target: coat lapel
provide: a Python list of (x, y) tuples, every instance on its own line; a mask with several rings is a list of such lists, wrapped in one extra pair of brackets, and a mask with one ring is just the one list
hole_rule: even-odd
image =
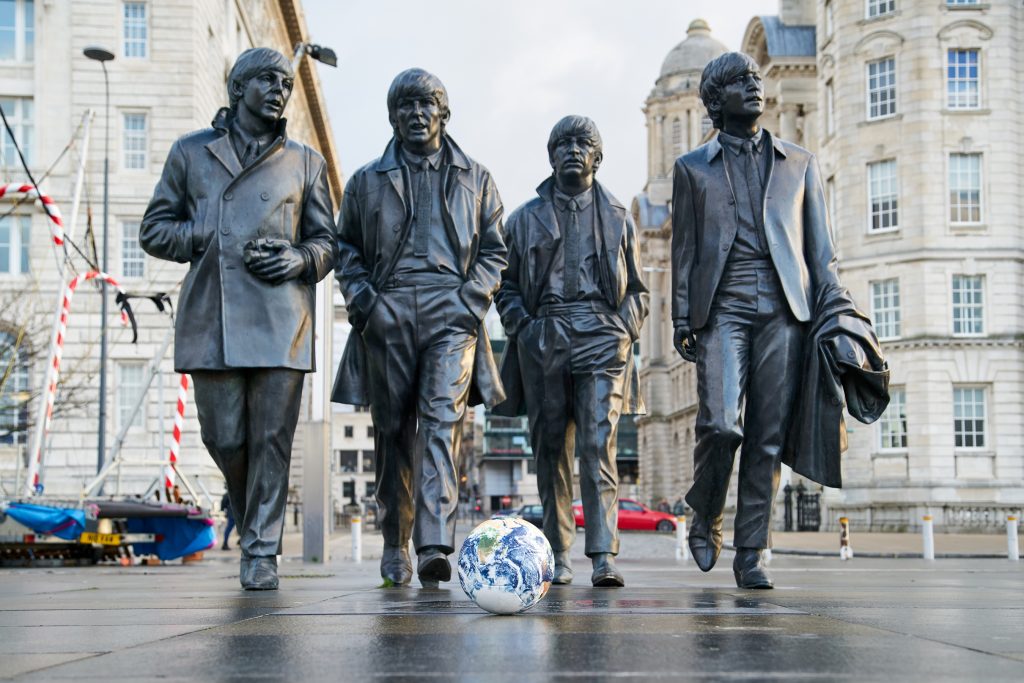
[(240, 174), (243, 169), (231, 142), (229, 134), (226, 132), (206, 145), (206, 149), (220, 162), (233, 178)]

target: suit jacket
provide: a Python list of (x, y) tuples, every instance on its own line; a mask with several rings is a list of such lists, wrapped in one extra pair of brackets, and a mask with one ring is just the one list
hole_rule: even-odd
[(841, 487), (841, 454), (847, 448), (847, 437), (843, 415), (844, 405), (853, 417), (864, 423), (872, 423), (880, 417), (888, 405), (889, 368), (881, 353), (876, 335), (867, 316), (857, 310), (847, 293), (843, 291), (819, 299), (805, 352), (801, 385), (781, 460), (799, 474), (825, 486)]
[[(141, 224), (139, 238), (142, 249), (154, 257), (191, 264), (179, 294), (175, 335), (175, 370), (181, 372), (249, 367), (271, 367), (313, 371), (314, 286), (334, 265), (333, 212), (323, 157), (309, 147), (286, 138), (284, 119), (279, 123), (277, 139), (250, 166), (242, 168), (228, 134), (229, 110), (221, 109), (211, 127), (185, 136), (174, 142)], [(285, 239), (304, 252), (308, 266), (300, 278), (274, 285), (254, 276), (242, 262), (244, 243), (262, 237)]]
[[(544, 285), (555, 262), (562, 236), (558, 227), (553, 198), (554, 180), (549, 177), (537, 189), (538, 196), (527, 202), (510, 215), (506, 227), (506, 241), (509, 246), (509, 264), (494, 300), (509, 338), (502, 360), (501, 375), (508, 399), (493, 411), (500, 415), (514, 416), (526, 413), (515, 334), (537, 312)], [(593, 188), (599, 251), (599, 284), (608, 304), (618, 312), (632, 340), (636, 341), (648, 312), (648, 291), (641, 277), (637, 231), (632, 217), (622, 204), (595, 181)], [(629, 353), (623, 408), (623, 414), (642, 414), (646, 412), (640, 392), (637, 371), (632, 353)]]
[[(706, 324), (713, 299), (738, 229), (736, 202), (725, 161), (723, 148), (717, 137), (677, 159), (675, 164), (672, 207), (673, 319), (676, 324), (685, 323), (692, 330), (699, 330)], [(762, 209), (769, 252), (787, 301), (796, 319), (802, 322), (809, 321), (816, 295), (822, 291), (836, 291), (840, 289), (835, 252), (820, 175), (815, 157), (809, 151), (769, 135), (773, 150), (770, 156)]]
[[(346, 302), (350, 322), (358, 334), (350, 335), (335, 380), (331, 401), (360, 405), (370, 404), (366, 376), (365, 348), (361, 333), (377, 299), (380, 287), (390, 276), (411, 231), (412, 216), (405, 202), (405, 179), (397, 141), (392, 138), (381, 157), (357, 170), (346, 185), (337, 232), (338, 258), (334, 273)], [(443, 195), (442, 214), (450, 242), (454, 247), (464, 281), (459, 290), (461, 299), (480, 321), (469, 403), (493, 405), (505, 398), (483, 320), (507, 263), (502, 224), (503, 207), (490, 173), (481, 165), (467, 157), (450, 137), (445, 136), (446, 158), (442, 177)]]

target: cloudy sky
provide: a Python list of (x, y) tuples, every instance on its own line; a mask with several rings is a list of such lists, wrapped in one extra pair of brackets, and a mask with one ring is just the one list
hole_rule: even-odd
[(658, 75), (664, 56), (685, 37), (688, 24), (697, 17), (707, 20), (714, 36), (731, 49), (737, 49), (750, 17), (778, 12), (778, 0), (721, 0), (714, 2), (687, 0), (437, 0), (430, 2), (401, 0), (369, 1), (303, 0), (311, 41), (332, 47), (339, 55), (338, 69), (318, 66), (345, 176), (380, 154), (392, 132), (387, 120), (386, 91), (394, 75), (414, 65), (437, 74), (447, 87), (453, 114), (447, 130), (470, 156), (491, 169), (508, 211), (533, 196), (533, 188), (550, 173), (545, 144), (551, 127), (563, 114), (587, 114), (597, 122), (604, 140), (605, 160), (598, 177), (626, 206), (646, 181), (646, 128), (641, 108)]

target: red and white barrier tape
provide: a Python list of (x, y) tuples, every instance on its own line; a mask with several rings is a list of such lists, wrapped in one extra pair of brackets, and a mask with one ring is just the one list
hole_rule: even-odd
[[(90, 271), (79, 275), (69, 282), (65, 289), (59, 322), (51, 349), (50, 370), (50, 381), (46, 389), (46, 411), (42, 436), (34, 446), (25, 485), (27, 495), (33, 495), (39, 482), (39, 470), (43, 443), (51, 425), (55, 397), (57, 388), (71, 302), (76, 289), (81, 282), (96, 279), (101, 279), (114, 287), (124, 295), (124, 292), (115, 278), (108, 274), (97, 271)], [(128, 325), (129, 319), (126, 310), (121, 308), (121, 325)]]
[(51, 223), (51, 232), (54, 243), (59, 246), (64, 244), (64, 230), (62, 216), (57, 206), (50, 197), (39, 193), (32, 184), (10, 183), (0, 186), (0, 199), (9, 193), (23, 194), (28, 197), (38, 199), (43, 205), (44, 210)]
[(173, 487), (175, 476), (174, 466), (178, 461), (183, 425), (185, 407), (189, 380), (187, 374), (181, 374), (175, 415), (172, 440), (169, 453), (168, 464), (165, 468), (165, 488), (169, 489)]

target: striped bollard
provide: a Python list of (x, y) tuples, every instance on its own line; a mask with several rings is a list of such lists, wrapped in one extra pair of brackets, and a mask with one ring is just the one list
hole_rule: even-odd
[(850, 538), (849, 521), (847, 517), (839, 517), (840, 529), (840, 559), (844, 561), (851, 559), (853, 556), (853, 552), (850, 543)]
[(1019, 560), (1018, 522), (1017, 516), (1011, 515), (1007, 517), (1007, 532), (1008, 554), (1008, 559), (1015, 562)]
[(687, 540), (687, 528), (685, 515), (680, 515), (676, 517), (676, 560), (688, 561), (690, 557)]
[(922, 532), (923, 536), (923, 558), (926, 560), (934, 560), (935, 558), (933, 519), (931, 515), (925, 515), (923, 518)]
[(351, 524), (352, 562), (358, 563), (362, 563), (362, 545), (361, 532), (362, 526), (361, 521), (361, 517), (357, 515), (352, 517)]

